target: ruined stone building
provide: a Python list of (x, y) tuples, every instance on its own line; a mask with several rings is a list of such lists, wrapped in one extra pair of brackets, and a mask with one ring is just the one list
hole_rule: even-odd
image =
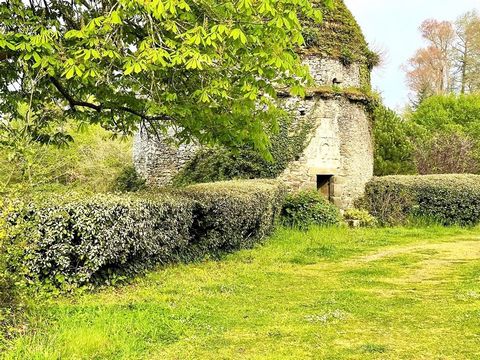
[[(323, 9), (324, 19), (322, 25), (307, 23), (303, 34), (307, 44), (300, 52), (304, 63), (308, 65), (315, 82), (315, 87), (308, 89), (306, 99), (287, 97), (283, 99), (285, 107), (293, 111), (296, 121), (308, 120), (313, 126), (302, 154), (296, 157), (279, 176), (280, 180), (287, 184), (291, 189), (310, 188), (317, 189), (338, 206), (344, 209), (353, 206), (353, 201), (363, 193), (365, 184), (373, 175), (373, 151), (371, 121), (369, 114), (370, 73), (378, 57), (370, 51), (359, 27), (352, 15), (341, 0), (336, 0), (336, 6), (334, 10)], [(134, 151), (134, 161), (137, 169), (149, 182), (161, 185), (168, 184), (172, 178), (192, 157), (196, 150), (195, 146), (184, 145), (177, 147), (139, 133), (135, 136)]]

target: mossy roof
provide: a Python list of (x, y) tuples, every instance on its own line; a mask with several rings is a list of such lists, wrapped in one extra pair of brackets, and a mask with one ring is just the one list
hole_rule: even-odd
[(357, 62), (366, 64), (371, 68), (376, 65), (377, 57), (369, 48), (361, 29), (351, 12), (342, 0), (333, 0), (333, 8), (326, 7), (324, 0), (313, 0), (317, 7), (322, 11), (323, 17), (322, 23), (318, 24), (311, 20), (305, 20), (303, 33), (306, 45), (301, 52), (307, 55), (317, 55), (332, 58), (337, 58), (346, 63)]

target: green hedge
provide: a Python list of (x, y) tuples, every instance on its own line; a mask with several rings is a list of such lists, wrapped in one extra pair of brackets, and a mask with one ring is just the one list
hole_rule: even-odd
[(446, 225), (460, 225), (465, 226), (474, 225), (480, 222), (480, 176), (474, 175), (453, 175), (400, 176), (389, 176), (375, 178), (367, 184), (366, 189), (365, 204), (368, 210), (381, 222), (389, 225), (404, 224), (413, 218), (425, 218)]
[(308, 229), (311, 225), (328, 226), (339, 224), (341, 217), (338, 208), (325, 199), (325, 197), (317, 191), (313, 190), (304, 190), (289, 194), (286, 199), (281, 212), (282, 218), (282, 222), (285, 226), (302, 229)]
[(196, 213), (192, 236), (200, 247), (201, 251), (210, 253), (218, 249), (228, 251), (242, 247), (249, 247), (270, 233), (279, 214), (285, 195), (285, 189), (275, 181), (271, 180), (252, 180), (248, 181), (234, 181), (200, 184), (187, 187), (181, 194), (195, 201), (200, 205)]
[(9, 242), (22, 249), (19, 271), (25, 273), (29, 278), (58, 287), (74, 287), (87, 284), (116, 280), (142, 271), (156, 264), (193, 260), (209, 254), (214, 254), (250, 246), (261, 239), (272, 230), (275, 217), (279, 213), (283, 193), (278, 183), (263, 181), (245, 181), (241, 182), (206, 184), (201, 186), (193, 186), (174, 193), (165, 192), (121, 195), (98, 195), (61, 200), (49, 200), (47, 206), (32, 202), (9, 216)]

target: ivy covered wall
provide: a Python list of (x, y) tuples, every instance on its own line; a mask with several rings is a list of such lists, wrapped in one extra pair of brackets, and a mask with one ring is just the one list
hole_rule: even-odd
[[(291, 113), (284, 113), (280, 119), (278, 132), (271, 134), (271, 151), (272, 159), (268, 160), (264, 158), (256, 151), (248, 146), (235, 150), (231, 150), (223, 148), (207, 148), (199, 149), (194, 156), (179, 172), (173, 179), (173, 184), (179, 186), (190, 184), (235, 179), (276, 178), (287, 168), (288, 164), (300, 157), (310, 138), (314, 125), (314, 120), (306, 117), (300, 121), (292, 117), (293, 109)], [(295, 112), (305, 111), (297, 108)]]

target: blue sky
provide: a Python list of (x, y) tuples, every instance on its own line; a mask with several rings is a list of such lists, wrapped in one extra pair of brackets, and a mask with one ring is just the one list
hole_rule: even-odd
[(387, 105), (393, 108), (400, 109), (408, 102), (408, 90), (405, 84), (405, 76), (401, 68), (419, 47), (423, 46), (423, 42), (419, 33), (418, 28), (422, 21), (429, 18), (433, 18), (441, 20), (453, 20), (464, 12), (476, 9), (480, 11), (480, 0), (344, 0), (361, 26), (368, 41), (373, 49), (377, 48), (386, 50), (385, 64), (374, 72), (373, 81), (374, 86), (382, 95)]

